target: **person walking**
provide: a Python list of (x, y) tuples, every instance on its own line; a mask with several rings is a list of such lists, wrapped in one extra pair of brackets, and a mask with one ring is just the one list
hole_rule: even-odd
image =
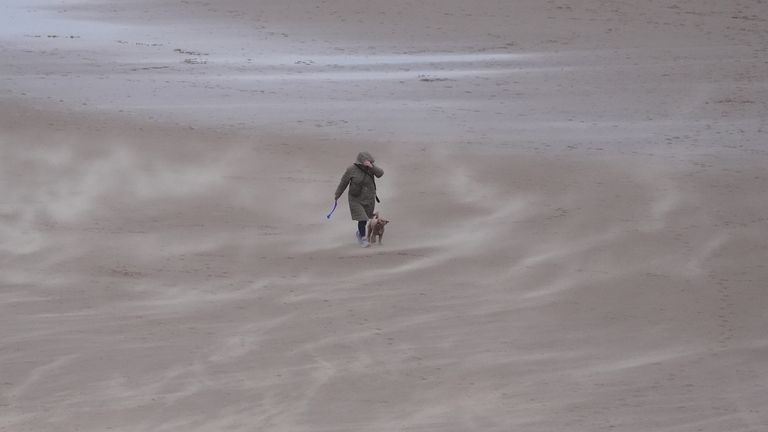
[(334, 196), (334, 202), (338, 200), (349, 185), (348, 198), (351, 218), (358, 223), (355, 235), (360, 247), (369, 247), (366, 235), (366, 227), (369, 219), (373, 218), (375, 204), (379, 201), (377, 196), (375, 178), (383, 177), (384, 171), (379, 167), (374, 165), (375, 159), (367, 152), (360, 152), (357, 156), (355, 163), (348, 167), (342, 176)]

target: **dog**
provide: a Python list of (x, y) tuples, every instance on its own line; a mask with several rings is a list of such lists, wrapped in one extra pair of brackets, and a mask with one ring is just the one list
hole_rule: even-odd
[(390, 221), (380, 217), (378, 212), (375, 212), (373, 219), (369, 220), (367, 227), (367, 238), (368, 242), (372, 244), (377, 242), (376, 237), (378, 237), (378, 241), (379, 245), (382, 245), (382, 238), (384, 233), (385, 227)]

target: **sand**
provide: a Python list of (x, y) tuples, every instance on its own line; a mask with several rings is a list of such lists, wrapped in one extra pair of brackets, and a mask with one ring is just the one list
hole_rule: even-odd
[[(768, 6), (759, 1), (602, 2), (388, 1), (263, 2), (7, 0), (0, 11), (0, 225), (0, 431), (622, 431), (768, 431), (768, 296), (768, 187), (766, 135), (768, 112)], [(378, 181), (381, 213), (391, 220), (381, 246), (357, 248), (345, 197), (331, 220), (325, 220), (339, 176), (361, 149), (373, 153), (386, 175)]]

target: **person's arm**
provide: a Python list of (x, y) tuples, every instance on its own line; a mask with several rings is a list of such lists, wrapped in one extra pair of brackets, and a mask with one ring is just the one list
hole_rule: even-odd
[(335, 196), (335, 200), (338, 200), (341, 196), (347, 187), (349, 183), (351, 178), (350, 171), (348, 168), (343, 175), (340, 181), (334, 196)]
[(384, 173), (383, 169), (370, 163), (366, 165), (371, 169), (371, 170), (373, 174), (377, 177), (382, 177)]

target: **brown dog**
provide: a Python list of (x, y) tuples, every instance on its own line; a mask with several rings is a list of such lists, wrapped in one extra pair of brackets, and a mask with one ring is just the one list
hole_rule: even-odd
[(373, 219), (369, 220), (367, 227), (367, 239), (369, 243), (376, 243), (376, 238), (378, 235), (378, 242), (380, 246), (382, 243), (382, 238), (384, 233), (384, 229), (385, 225), (389, 223), (389, 220), (384, 219), (380, 217), (378, 212), (375, 212)]

